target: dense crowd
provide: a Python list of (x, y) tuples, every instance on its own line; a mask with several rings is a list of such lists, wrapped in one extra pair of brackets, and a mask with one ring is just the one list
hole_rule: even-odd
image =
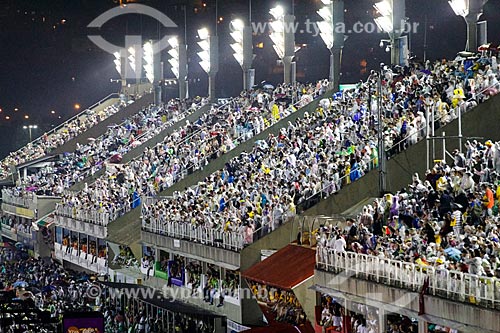
[[(188, 122), (154, 147), (145, 149), (140, 157), (124, 165), (118, 165), (94, 183), (77, 193), (64, 193), (61, 202), (56, 209), (57, 214), (70, 216), (96, 223), (105, 224), (139, 205), (141, 196), (154, 196), (194, 171), (203, 167), (212, 160), (231, 150), (240, 143), (247, 140), (294, 111), (295, 106), (281, 103), (278, 101), (287, 98), (290, 89), (286, 86), (280, 86), (273, 91), (259, 90), (244, 93), (239, 97), (219, 108), (213, 108), (193, 123)], [(318, 87), (311, 85), (301, 85), (295, 89), (301, 92), (298, 106), (310, 102)]]
[[(21, 259), (17, 250), (0, 248), (0, 290), (5, 291), (13, 290), (15, 297), (12, 302), (23, 302), (24, 309), (37, 309), (49, 314), (55, 324), (60, 322), (64, 313), (74, 311), (82, 312), (99, 311), (105, 316), (105, 333), (142, 333), (146, 332), (155, 333), (164, 332), (168, 325), (177, 332), (194, 332), (198, 333), (209, 332), (213, 330), (208, 322), (201, 321), (186, 315), (170, 313), (168, 317), (165, 309), (154, 308), (138, 299), (116, 297), (116, 293), (111, 293), (109, 287), (98, 281), (107, 278), (63, 269), (60, 265), (49, 259)], [(19, 327), (19, 329), (28, 329), (34, 327)]]
[(5, 179), (11, 172), (10, 167), (14, 165), (18, 165), (44, 156), (71, 139), (76, 137), (90, 128), (118, 112), (124, 106), (120, 102), (106, 108), (99, 112), (91, 110), (87, 110), (82, 113), (54, 131), (47, 133), (27, 145), (16, 151), (11, 153), (0, 162), (0, 178)]
[(500, 219), (499, 213), (500, 187), (500, 144), (488, 141), (484, 144), (476, 141), (467, 143), (466, 153), (454, 152), (455, 159), (451, 165), (441, 163), (428, 170), (422, 180), (416, 173), (411, 186), (395, 194), (389, 194), (365, 207), (358, 221), (349, 221), (345, 231), (334, 227), (323, 230), (319, 240), (320, 245), (333, 248), (337, 252), (350, 251), (410, 262), (425, 266), (432, 266), (442, 270), (458, 271), (475, 275), (500, 278)]
[(293, 325), (303, 325), (306, 321), (306, 317), (301, 305), (293, 291), (285, 290), (271, 286), (264, 285), (259, 283), (251, 283), (251, 289), (254, 295), (259, 302), (268, 307), (271, 312), (275, 317), (276, 321), (281, 322), (286, 322)]
[[(225, 164), (225, 168), (216, 172), (198, 184), (168, 199), (149, 205), (143, 205), (143, 228), (162, 234), (169, 233), (168, 223), (184, 223), (222, 230), (242, 235), (245, 243), (251, 243), (254, 238), (273, 230), (289, 216), (293, 216), (298, 208), (306, 209), (323, 197), (337, 192), (342, 186), (358, 179), (368, 170), (376, 165), (378, 154), (376, 146), (377, 131), (375, 82), (379, 81), (374, 71), (367, 82), (331, 101), (327, 99), (322, 100), (316, 114), (308, 115), (282, 128), (278, 136), (270, 136), (265, 140), (256, 143), (251, 152), (242, 154)], [(381, 97), (384, 114), (382, 125), (385, 139), (385, 149), (389, 156), (424, 137), (426, 133), (426, 108), (436, 109), (434, 127), (442, 126), (475, 105), (478, 101), (465, 101), (469, 97), (486, 99), (497, 92), (491, 84), (497, 84), (498, 68), (491, 69), (491, 58), (482, 58), (476, 61), (446, 61), (427, 64), (427, 68), (385, 68), (382, 73)], [(462, 75), (475, 75), (477, 82), (472, 86), (470, 82), (464, 85)], [(489, 80), (480, 80), (484, 76)]]
[(204, 99), (196, 99), (191, 102), (172, 100), (167, 104), (159, 106), (148, 106), (136, 114), (124, 120), (121, 124), (108, 127), (106, 133), (96, 139), (92, 138), (85, 144), (77, 144), (76, 150), (71, 153), (65, 153), (61, 160), (51, 163), (32, 174), (27, 175), (22, 181), (22, 186), (15, 187), (4, 191), (8, 192), (4, 199), (8, 200), (11, 196), (15, 201), (17, 197), (26, 198), (33, 194), (51, 196), (59, 196), (74, 184), (82, 181), (87, 177), (94, 174), (109, 163), (117, 163), (121, 157), (134, 148), (138, 147), (157, 135), (163, 130), (180, 121), (206, 103)]

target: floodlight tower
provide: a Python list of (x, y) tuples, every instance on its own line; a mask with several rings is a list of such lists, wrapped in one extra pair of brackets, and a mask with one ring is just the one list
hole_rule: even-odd
[(198, 30), (198, 35), (201, 41), (197, 43), (201, 47), (202, 51), (197, 54), (201, 58), (200, 65), (203, 69), (209, 76), (209, 97), (211, 102), (215, 102), (216, 91), (215, 87), (215, 83), (216, 75), (218, 71), (219, 67), (218, 54), (218, 36), (210, 36), (208, 29), (204, 28)]
[(457, 16), (462, 16), (467, 24), (467, 40), (466, 51), (473, 52), (477, 52), (478, 46), (477, 37), (478, 31), (477, 27), (478, 21), (480, 17), (483, 13), (483, 8), (488, 0), (450, 0), (449, 3), (453, 10)]
[(390, 45), (391, 53), (391, 65), (404, 65), (403, 61), (405, 50), (401, 48), (401, 40), (406, 21), (405, 10), (405, 0), (383, 0), (375, 4), (374, 7), (380, 16), (374, 19), (379, 29), (384, 32), (389, 34), (391, 46)]
[(293, 15), (286, 14), (282, 6), (277, 6), (269, 10), (274, 19), (271, 23), (271, 33), (270, 37), (274, 44), (274, 50), (282, 61), (284, 68), (284, 84), (294, 84), (296, 79), (296, 71), (295, 64), (292, 62), (295, 55), (295, 35), (293, 30), (295, 18)]
[(339, 91), (340, 81), (340, 75), (342, 54), (342, 50), (344, 46), (345, 38), (343, 33), (336, 28), (336, 26), (344, 24), (344, 0), (321, 0), (324, 5), (317, 13), (322, 17), (323, 21), (318, 22), (318, 26), (320, 30), (320, 35), (330, 52), (330, 64), (329, 79), (335, 91)]
[(179, 43), (178, 37), (173, 37), (168, 40), (168, 42), (171, 48), (168, 52), (170, 56), (169, 62), (171, 66), (172, 71), (177, 79), (179, 88), (179, 98), (182, 100), (187, 98), (187, 77), (188, 73), (187, 54), (187, 48), (186, 44)]
[(238, 62), (242, 68), (243, 72), (243, 86), (244, 90), (250, 90), (253, 85), (253, 80), (251, 79), (253, 71), (251, 68), (254, 57), (253, 51), (252, 40), (252, 34), (250, 26), (246, 25), (241, 19), (236, 19), (231, 22), (231, 36), (235, 43), (231, 44), (231, 46), (235, 53), (233, 55)]

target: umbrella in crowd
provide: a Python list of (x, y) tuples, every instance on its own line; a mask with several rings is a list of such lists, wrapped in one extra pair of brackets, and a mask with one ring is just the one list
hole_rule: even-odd
[(63, 280), (57, 280), (53, 282), (53, 285), (58, 286), (67, 286), (69, 285), (68, 282), (67, 282)]
[(24, 288), (28, 287), (28, 283), (24, 281), (16, 281), (13, 285), (14, 288)]
[(123, 158), (121, 154), (114, 154), (114, 155), (110, 157), (109, 161), (111, 162), (109, 163), (121, 163), (121, 162)]
[(461, 251), (455, 248), (451, 247), (444, 250), (447, 255), (454, 260), (459, 261), (462, 253), (461, 252)]
[(55, 290), (56, 288), (56, 287), (52, 285), (49, 285), (44, 287), (43, 286), (42, 291), (43, 293), (47, 293)]
[(31, 299), (35, 298), (34, 294), (32, 292), (28, 291), (26, 291), (22, 292), (19, 296), (19, 299), (24, 300), (30, 299), (31, 297)]

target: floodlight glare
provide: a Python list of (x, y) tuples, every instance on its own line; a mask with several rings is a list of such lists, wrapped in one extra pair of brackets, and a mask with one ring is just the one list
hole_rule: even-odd
[(390, 2), (389, 1), (391, 0), (385, 0), (374, 4), (374, 8), (383, 16), (390, 16), (392, 13), (392, 7)]
[(469, 4), (467, 0), (450, 0), (449, 3), (456, 15), (464, 17), (468, 16), (469, 12)]
[(240, 19), (236, 19), (232, 21), (231, 20), (231, 25), (233, 30), (236, 31), (243, 31), (245, 25), (243, 21)]
[(278, 5), (270, 10), (270, 14), (277, 20), (281, 19), (284, 15), (284, 9), (282, 6)]
[(382, 17), (375, 18), (375, 22), (378, 28), (382, 31), (386, 33), (391, 33), (393, 30), (393, 23), (390, 17), (384, 17), (386, 16)]
[(130, 66), (135, 73), (136, 71), (136, 58), (135, 56), (136, 52), (135, 48), (131, 47), (129, 47), (128, 51), (129, 55), (128, 59), (130, 64)]
[(122, 73), (122, 68), (121, 66), (122, 62), (121, 58), (121, 54), (120, 52), (117, 52), (113, 53), (113, 54), (115, 58), (114, 61), (115, 67), (117, 71), (121, 76)]
[(173, 48), (175, 48), (179, 46), (179, 42), (177, 37), (173, 37), (168, 40), (169, 45)]
[(207, 28), (203, 28), (198, 30), (198, 35), (201, 40), (205, 40), (209, 38), (209, 32)]
[(155, 78), (154, 71), (154, 52), (153, 43), (151, 41), (144, 43), (143, 49), (144, 55), (143, 53), (144, 63), (144, 68), (146, 76), (146, 77), (150, 83), (153, 83)]

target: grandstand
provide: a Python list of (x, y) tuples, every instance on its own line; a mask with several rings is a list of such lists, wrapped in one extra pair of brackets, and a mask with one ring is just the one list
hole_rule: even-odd
[[(379, 199), (376, 208), (358, 204), (379, 196), (377, 128), (374, 106), (368, 107), (373, 79), (341, 94), (334, 94), (322, 83), (295, 87), (300, 100), (291, 101), (286, 87), (248, 92), (222, 105), (207, 105), (203, 99), (184, 105), (181, 101), (152, 107), (149, 94), (95, 126), (75, 130), (68, 142), (41, 149), (39, 159), (29, 162), (11, 156), (22, 185), (2, 190), (2, 236), (24, 244), (39, 256), (48, 256), (53, 235), (53, 256), (66, 266), (108, 275), (111, 282), (141, 284), (167, 291), (169, 296), (190, 295), (183, 301), (214, 318), (227, 317), (229, 327), (240, 329), (266, 325), (261, 314), (272, 327), (293, 327), (302, 332), (341, 329), (348, 310), (358, 324), (383, 333), (390, 324), (415, 326), (423, 330), (427, 323), (469, 332), (495, 332), (498, 328), (499, 291), (495, 268), (499, 260), (489, 261), (497, 250), (487, 250), (486, 237), (492, 245), (496, 223), (486, 208), (480, 214), (491, 230), (475, 225), (475, 230), (453, 230), (456, 241), (471, 244), (482, 239), (480, 258), (487, 261), (490, 270), (457, 272), (449, 258), (440, 256), (415, 258), (407, 243), (401, 256), (387, 253), (399, 247), (406, 237), (425, 227), (418, 224), (404, 227), (404, 215), (431, 216), (438, 220), (460, 209), (443, 209), (445, 191), (452, 190), (457, 198), (462, 188), (461, 177), (478, 163), (477, 176), (481, 183), (494, 183), (496, 175), (485, 170), (496, 168), (495, 144), (468, 143), (467, 154), (461, 154), (458, 139), (481, 138), (500, 141), (495, 126), (499, 96), (493, 97), (498, 81), (485, 83), (470, 101), (462, 97), (472, 92), (446, 88), (455, 77), (441, 77), (441, 90), (427, 92), (429, 73), (418, 71), (400, 73), (387, 69), (384, 78), (384, 152), (387, 160), (389, 203)], [(457, 104), (439, 113), (433, 121), (435, 127), (458, 140), (434, 147), (443, 153), (433, 161), (438, 177), (428, 179), (429, 184), (411, 178), (426, 171), (425, 150), (429, 127), (422, 110), (432, 92), (436, 107), (446, 100)], [(421, 188), (438, 193), (441, 206), (426, 205), (427, 211), (418, 212), (426, 200)], [(409, 96), (405, 89), (415, 84), (415, 80), (422, 85), (420, 93)], [(442, 251), (464, 251), (456, 245), (443, 247), (451, 241), (445, 233)], [(379, 210), (388, 214), (376, 229), (373, 217)], [(479, 199), (483, 196), (478, 187), (466, 188)], [(370, 248), (371, 239), (376, 233), (380, 247)], [(359, 218), (354, 207), (347, 216), (341, 213), (355, 206), (362, 206)], [(431, 224), (435, 235), (443, 226)], [(430, 238), (415, 243), (431, 244)], [(477, 116), (488, 112), (488, 120)], [(464, 124), (459, 132), (458, 121)]]

